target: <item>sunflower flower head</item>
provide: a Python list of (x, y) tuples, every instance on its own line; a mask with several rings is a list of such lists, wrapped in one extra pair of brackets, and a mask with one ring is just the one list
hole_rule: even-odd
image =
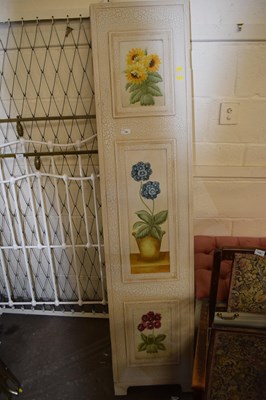
[(127, 79), (130, 83), (139, 84), (143, 83), (147, 78), (147, 71), (144, 65), (140, 63), (136, 63), (134, 64), (128, 65), (126, 72)]
[(127, 55), (127, 63), (128, 65), (137, 63), (141, 62), (141, 61), (146, 55), (147, 54), (146, 51), (140, 48), (134, 48), (130, 50)]
[(147, 55), (145, 60), (145, 64), (148, 71), (149, 72), (155, 72), (159, 69), (161, 62), (161, 61), (160, 57), (156, 54), (149, 54), (151, 55)]

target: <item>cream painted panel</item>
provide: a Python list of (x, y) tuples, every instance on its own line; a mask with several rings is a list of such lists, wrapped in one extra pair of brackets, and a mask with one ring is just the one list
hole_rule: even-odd
[[(194, 293), (192, 245), (190, 183), (191, 179), (191, 91), (189, 53), (189, 25), (188, 0), (160, 2), (112, 3), (92, 7), (91, 14), (98, 132), (106, 263), (115, 394), (125, 394), (129, 386), (180, 383), (186, 391), (190, 389), (193, 353), (193, 323)], [(162, 228), (165, 232), (162, 237), (162, 247), (154, 259), (141, 255), (132, 232), (144, 224), (136, 218), (140, 215), (146, 223), (151, 213), (156, 220), (163, 220)], [(160, 193), (154, 202), (141, 194), (146, 181), (132, 179), (131, 170), (139, 162), (145, 162), (149, 180), (160, 184)], [(160, 56), (161, 62), (158, 72), (162, 75), (162, 83), (157, 81), (158, 75), (148, 75), (155, 85), (146, 80), (144, 60), (146, 56), (142, 51), (134, 51), (128, 56), (131, 49), (144, 49)], [(132, 68), (132, 54), (139, 53), (139, 65), (133, 64), (133, 70), (129, 77), (129, 83), (140, 75), (142, 80), (131, 88), (137, 102), (130, 102), (126, 77), (124, 72), (129, 62)], [(144, 84), (149, 86), (149, 94), (158, 93), (157, 83), (163, 96), (156, 96), (154, 105), (150, 104), (151, 96), (143, 97)], [(158, 323), (152, 326), (143, 322), (148, 312), (155, 312)], [(150, 237), (146, 249), (151, 250)], [(140, 99), (145, 103), (150, 105), (141, 106)], [(166, 221), (163, 216), (168, 211)]]

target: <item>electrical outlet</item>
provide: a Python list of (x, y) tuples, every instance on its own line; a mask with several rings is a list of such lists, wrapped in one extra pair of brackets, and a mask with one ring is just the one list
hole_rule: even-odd
[(220, 111), (220, 115), (219, 124), (224, 124), (233, 125), (238, 124), (238, 119), (239, 103), (233, 102), (224, 102), (226, 103), (221, 103)]

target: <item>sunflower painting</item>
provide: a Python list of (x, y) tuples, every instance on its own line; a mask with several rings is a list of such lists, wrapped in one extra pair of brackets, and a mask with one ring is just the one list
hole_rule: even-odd
[(162, 77), (159, 72), (162, 61), (157, 53), (148, 53), (148, 49), (138, 48), (133, 48), (126, 54), (126, 67), (124, 71), (127, 82), (125, 88), (130, 94), (129, 103), (134, 104), (138, 103), (142, 106), (150, 106), (155, 105), (155, 97), (164, 96), (158, 84), (163, 81)]

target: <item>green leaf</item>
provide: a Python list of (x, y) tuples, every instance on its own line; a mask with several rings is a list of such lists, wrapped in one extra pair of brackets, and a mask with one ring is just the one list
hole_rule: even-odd
[(151, 215), (145, 210), (142, 210), (135, 212), (138, 217), (142, 220), (151, 225), (153, 220)]
[(138, 221), (134, 223), (133, 228), (134, 230), (139, 228), (144, 225), (145, 225), (147, 224), (141, 221)]
[(130, 104), (134, 104), (140, 101), (141, 98), (143, 94), (142, 90), (136, 90), (134, 91), (133, 91), (130, 97)]
[(152, 73), (153, 77), (154, 77), (158, 79), (161, 79), (163, 81), (162, 77), (158, 72), (154, 72)]
[(145, 94), (141, 96), (140, 100), (140, 104), (143, 106), (154, 105), (155, 103), (155, 102), (152, 95), (148, 93), (149, 94)]
[(135, 237), (140, 239), (141, 238), (142, 238), (149, 235), (150, 233), (151, 228), (150, 227), (146, 225), (146, 227), (141, 228), (136, 232)]
[(166, 335), (164, 334), (160, 334), (156, 336), (155, 339), (155, 343), (157, 344), (163, 341), (166, 337)]
[(156, 224), (160, 224), (164, 223), (167, 219), (168, 215), (168, 210), (163, 210), (165, 211), (160, 211), (160, 212), (154, 215), (154, 223)]
[(137, 84), (131, 83), (130, 93), (131, 92), (132, 92), (136, 90), (141, 90), (142, 89), (142, 85), (141, 84)]
[(162, 239), (161, 231), (159, 227), (153, 226), (150, 231), (151, 236), (152, 236), (157, 239), (160, 240)]
[(143, 333), (141, 333), (141, 340), (142, 338), (143, 342), (148, 343), (148, 336), (147, 336)]
[(157, 346), (158, 349), (161, 350), (166, 350), (166, 348), (164, 344), (162, 343), (158, 343)]
[(163, 95), (159, 87), (154, 84), (150, 84), (147, 88), (148, 93), (149, 93), (154, 96), (163, 96)]
[(139, 352), (144, 351), (147, 349), (147, 344), (145, 343), (140, 343), (138, 346), (138, 350)]
[(133, 84), (130, 82), (128, 82), (125, 87), (126, 90), (132, 86)]
[(163, 80), (160, 74), (156, 72), (150, 72), (149, 74), (148, 72), (148, 76), (147, 78), (150, 82), (159, 83), (157, 82), (162, 82)]

